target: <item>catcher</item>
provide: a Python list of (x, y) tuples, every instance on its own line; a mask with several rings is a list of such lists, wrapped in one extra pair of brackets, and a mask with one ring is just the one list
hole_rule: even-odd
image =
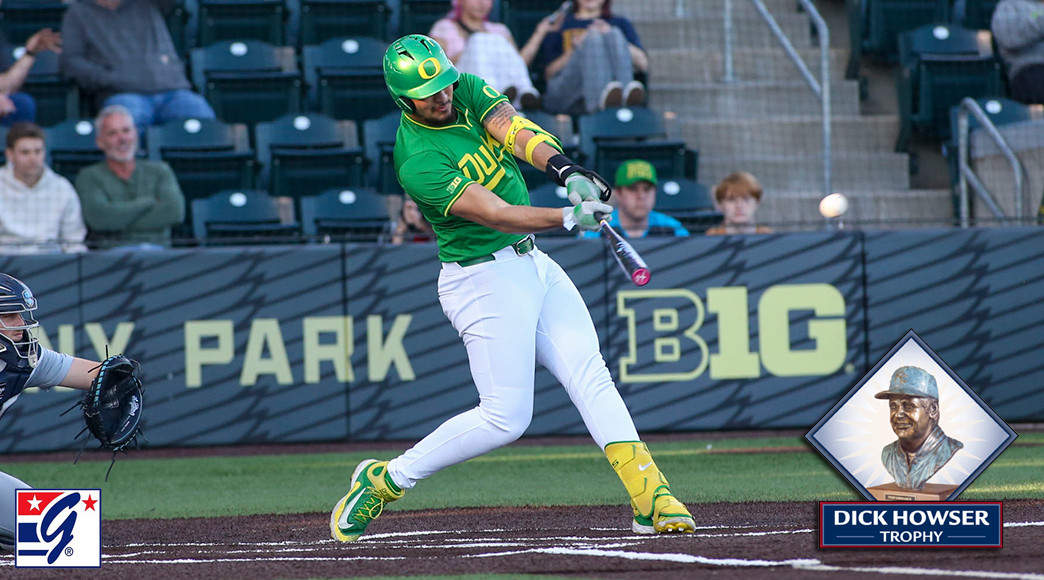
[[(25, 388), (36, 387), (47, 389), (58, 385), (87, 391), (82, 404), (87, 429), (100, 441), (102, 448), (118, 451), (131, 441), (140, 429), (142, 395), (138, 363), (121, 356), (110, 357), (101, 363), (71, 356), (41, 347), (31, 331), (40, 325), (32, 314), (37, 308), (37, 302), (31, 291), (24, 283), (6, 273), (0, 273), (0, 417), (17, 399)], [(0, 549), (14, 550), (16, 515), (16, 490), (31, 487), (14, 477), (0, 471)]]

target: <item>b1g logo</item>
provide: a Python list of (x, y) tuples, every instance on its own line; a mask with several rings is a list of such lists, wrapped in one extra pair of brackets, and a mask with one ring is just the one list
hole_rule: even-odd
[(15, 567), (49, 567), (64, 568), (101, 567), (101, 542), (100, 489), (72, 490), (56, 490), (25, 489), (17, 491), (17, 529)]
[[(758, 351), (752, 350), (750, 302), (746, 286), (707, 288), (706, 302), (689, 289), (631, 290), (617, 292), (617, 313), (626, 320), (628, 340), (627, 353), (620, 360), (619, 380), (623, 382), (684, 381), (695, 379), (707, 371), (712, 380), (759, 378), (763, 371), (778, 377), (829, 375), (843, 368), (847, 352), (845, 299), (839, 290), (828, 283), (772, 285), (762, 292), (755, 311)], [(718, 352), (711, 353), (706, 341), (699, 333), (707, 312), (716, 315)], [(794, 347), (800, 339), (804, 348)]]

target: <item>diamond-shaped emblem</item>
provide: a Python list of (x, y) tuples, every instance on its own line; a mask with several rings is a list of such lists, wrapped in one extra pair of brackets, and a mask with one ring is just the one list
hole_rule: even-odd
[(868, 500), (948, 501), (955, 499), (1018, 435), (911, 329), (808, 433), (805, 438)]

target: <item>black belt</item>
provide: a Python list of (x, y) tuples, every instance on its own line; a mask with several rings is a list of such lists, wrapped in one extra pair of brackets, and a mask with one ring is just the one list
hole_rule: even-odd
[[(511, 245), (517, 255), (524, 255), (535, 249), (535, 242), (533, 236), (529, 236)], [(494, 254), (485, 255), (457, 262), (460, 267), (467, 267), (495, 260)]]

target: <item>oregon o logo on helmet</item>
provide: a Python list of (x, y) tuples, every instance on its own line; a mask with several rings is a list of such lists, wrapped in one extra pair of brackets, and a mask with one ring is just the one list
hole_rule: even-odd
[[(436, 57), (429, 57), (420, 63), (418, 67), (418, 73), (423, 79), (428, 80), (438, 75), (441, 71), (441, 65)], [(429, 73), (429, 62), (434, 70)]]

